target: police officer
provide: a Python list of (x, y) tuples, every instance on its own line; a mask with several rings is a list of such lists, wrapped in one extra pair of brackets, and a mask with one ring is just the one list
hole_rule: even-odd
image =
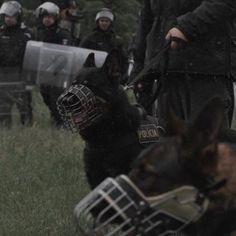
[(11, 109), (15, 103), (20, 113), (21, 123), (24, 124), (30, 124), (32, 121), (31, 92), (25, 90), (25, 83), (23, 82), (24, 78), (22, 78), (22, 69), (23, 59), (27, 41), (32, 39), (32, 34), (30, 30), (23, 24), (22, 19), (22, 8), (18, 1), (9, 1), (3, 3), (0, 10), (0, 14), (3, 19), (3, 24), (0, 29), (0, 98), (0, 123), (10, 127), (12, 122), (11, 117)]
[[(83, 18), (83, 13), (82, 15), (80, 11), (79, 13), (78, 5), (76, 0), (53, 0), (49, 2), (51, 2), (56, 4), (60, 9), (60, 16), (59, 25), (60, 27), (69, 31), (71, 35), (72, 41), (72, 45), (77, 46), (79, 46), (78, 45), (80, 41), (80, 29), (81, 25), (80, 23), (80, 19)], [(44, 3), (48, 1), (46, 1), (41, 1), (41, 3)]]
[[(137, 45), (135, 63), (136, 72), (141, 70), (144, 66), (152, 63), (156, 77), (160, 82), (161, 89), (158, 95), (158, 112), (160, 120), (164, 123), (166, 119), (163, 98), (165, 97), (171, 105), (176, 115), (181, 119), (188, 121), (193, 120), (196, 115), (205, 103), (211, 98), (215, 96), (221, 97), (224, 101), (225, 107), (224, 125), (228, 127), (231, 126), (233, 106), (233, 89), (230, 73), (230, 36), (235, 10), (235, 0), (217, 0), (213, 1), (207, 0), (191, 0), (175, 1), (171, 0), (161, 1), (144, 0), (139, 27), (137, 35)], [(171, 40), (171, 48), (167, 54), (164, 54), (160, 63), (155, 62), (156, 57), (168, 40)]]
[(39, 23), (37, 29), (36, 40), (41, 41), (49, 43), (61, 44), (66, 45), (70, 45), (71, 43), (71, 39), (70, 34), (67, 30), (63, 29), (61, 29), (58, 25), (60, 9), (57, 5), (51, 2), (45, 2), (36, 9), (35, 14), (39, 21)]
[[(37, 29), (36, 38), (39, 41), (56, 44), (67, 45), (71, 45), (71, 39), (69, 31), (62, 29), (58, 26), (59, 15), (60, 11), (59, 7), (55, 4), (51, 2), (45, 2), (36, 9), (35, 14), (39, 21), (39, 25)], [(62, 127), (63, 123), (58, 112), (56, 104), (57, 99), (64, 90), (64, 89), (56, 86), (48, 85), (40, 85), (40, 91), (43, 98), (44, 102), (48, 107), (50, 111), (52, 124), (58, 127)]]
[(93, 32), (89, 35), (80, 43), (80, 47), (97, 50), (109, 52), (113, 49), (115, 48), (119, 50), (122, 68), (121, 69), (121, 76), (122, 74), (121, 83), (125, 83), (127, 78), (128, 62), (128, 57), (123, 47), (123, 44), (121, 38), (114, 32), (113, 27), (114, 16), (110, 9), (106, 8), (104, 8), (97, 12), (95, 19), (96, 25), (96, 27)]

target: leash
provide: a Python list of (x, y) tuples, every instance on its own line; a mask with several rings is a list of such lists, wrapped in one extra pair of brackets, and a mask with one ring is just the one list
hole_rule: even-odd
[[(137, 76), (126, 85), (126, 90), (131, 88), (146, 74), (152, 69), (154, 65), (159, 63), (160, 62), (163, 55), (170, 49), (171, 45), (172, 42), (176, 42), (182, 45), (183, 48), (186, 44), (186, 42), (182, 39), (175, 37), (171, 37), (170, 39), (166, 40), (164, 45), (163, 47), (153, 59), (152, 58), (148, 65), (143, 68)], [(168, 64), (165, 63), (164, 67), (165, 66), (164, 70), (167, 70)]]
[(167, 40), (166, 40), (164, 45), (163, 46), (163, 47), (153, 59), (151, 59), (150, 63), (141, 70), (139, 74), (124, 87), (125, 92), (126, 91), (130, 89), (134, 89), (135, 84), (136, 84), (141, 80), (142, 80), (145, 75), (155, 67), (155, 65), (160, 65), (162, 58), (164, 62), (163, 62), (162, 66), (163, 65), (160, 71), (160, 75), (156, 83), (156, 87), (155, 92), (152, 96), (152, 97), (147, 106), (149, 108), (155, 101), (164, 83), (166, 73), (167, 73), (169, 61), (169, 56), (167, 52), (168, 52), (171, 47), (171, 43), (173, 42), (177, 42), (179, 44), (184, 48), (186, 46), (186, 42), (182, 39), (176, 37), (172, 37)]
[[(127, 84), (125, 87), (125, 90), (132, 89), (135, 84), (140, 80), (141, 80), (143, 76), (149, 72), (153, 67), (155, 65), (159, 64), (160, 60), (161, 62), (161, 57), (171, 48), (171, 44), (172, 42), (176, 42), (180, 44), (182, 48), (186, 46), (186, 42), (183, 39), (175, 37), (172, 37), (165, 41), (165, 43), (163, 47), (153, 59), (152, 58), (148, 65), (143, 68), (135, 78), (128, 83)], [(164, 71), (167, 70), (168, 64), (165, 63), (164, 67), (165, 65)]]
[(127, 84), (124, 89), (126, 90), (131, 89), (133, 89), (134, 85), (142, 79), (144, 75), (146, 75), (154, 66), (154, 65), (159, 63), (163, 54), (165, 54), (170, 48), (170, 44), (171, 46), (172, 39), (169, 39), (168, 41), (167, 39), (163, 47), (153, 59), (151, 59), (150, 63), (142, 69), (138, 75), (132, 80), (128, 83)]

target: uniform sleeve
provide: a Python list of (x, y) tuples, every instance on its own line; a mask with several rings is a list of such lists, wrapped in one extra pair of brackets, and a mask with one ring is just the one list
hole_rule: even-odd
[(236, 6), (235, 0), (203, 0), (200, 6), (193, 11), (179, 17), (178, 18), (178, 23), (177, 27), (182, 31), (189, 40), (193, 40), (197, 37), (201, 35), (207, 34), (212, 27), (217, 27), (217, 25), (223, 25), (227, 26), (230, 21), (231, 23), (235, 13), (235, 4)]
[(126, 51), (122, 46), (121, 51), (121, 60), (122, 64), (121, 62), (122, 69), (121, 74), (122, 72), (122, 77), (121, 82), (122, 84), (126, 84), (127, 82), (127, 78), (128, 80), (127, 75), (129, 63), (128, 58), (128, 56)]
[(86, 37), (81, 41), (81, 44), (80, 42), (79, 47), (90, 49), (96, 49), (96, 45), (95, 44), (92, 40), (92, 36), (90, 35)]
[(19, 57), (20, 63), (19, 63), (22, 69), (23, 65), (24, 59), (24, 56), (26, 48), (27, 42), (31, 40), (34, 40), (34, 34), (32, 29), (28, 28), (27, 28), (23, 30), (23, 34), (24, 36), (22, 38), (22, 42), (24, 46), (23, 45), (20, 49)]
[(35, 40), (35, 32), (31, 29), (27, 29), (26, 33), (25, 31), (25, 35), (27, 38), (27, 40)]
[(84, 37), (86, 38), (83, 38), (79, 45), (80, 47), (84, 48), (88, 48), (88, 43), (89, 45), (88, 41), (88, 37)]
[(135, 62), (142, 64), (144, 63), (146, 48), (146, 39), (148, 34), (152, 27), (154, 20), (154, 18), (151, 9), (150, 0), (144, 0), (143, 4), (143, 8), (141, 9), (140, 18), (138, 29), (136, 37), (136, 48)]
[(121, 65), (122, 81), (121, 79), (122, 84), (124, 84), (128, 81), (125, 80), (127, 80), (126, 76), (128, 69), (129, 62), (128, 61), (128, 56), (127, 51), (124, 46), (123, 43), (123, 41), (121, 37), (117, 35), (116, 36), (116, 42), (117, 40), (116, 44), (118, 48), (120, 55)]

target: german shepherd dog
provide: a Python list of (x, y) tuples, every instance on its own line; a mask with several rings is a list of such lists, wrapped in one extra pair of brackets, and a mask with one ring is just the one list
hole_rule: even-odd
[(76, 79), (70, 88), (63, 93), (58, 100), (58, 107), (63, 118), (69, 127), (79, 132), (82, 138), (85, 142), (85, 148), (83, 154), (86, 175), (89, 183), (92, 189), (94, 188), (106, 178), (110, 176), (114, 177), (122, 173), (129, 173), (131, 164), (144, 147), (144, 145), (140, 144), (137, 132), (140, 122), (144, 115), (144, 110), (140, 107), (130, 104), (126, 93), (119, 83), (120, 71), (120, 64), (118, 52), (114, 49), (108, 55), (102, 67), (98, 69), (95, 65), (94, 54), (90, 54), (86, 60)]
[(192, 124), (188, 126), (174, 116), (170, 111), (168, 120), (169, 130), (172, 136), (163, 141), (152, 146), (143, 152), (138, 159), (129, 175), (130, 178), (146, 196), (156, 196), (177, 188), (183, 186), (189, 185), (194, 186), (209, 199), (209, 206), (207, 211), (199, 221), (193, 225), (189, 226), (186, 230), (186, 235), (215, 236), (222, 236), (227, 235), (236, 230), (236, 149), (236, 145), (229, 143), (219, 142), (219, 137), (223, 116), (223, 102), (218, 98), (213, 98), (206, 106)]

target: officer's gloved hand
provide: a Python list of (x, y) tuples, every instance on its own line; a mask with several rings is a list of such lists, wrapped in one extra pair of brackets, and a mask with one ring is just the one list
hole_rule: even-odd
[(142, 106), (139, 104), (137, 104), (133, 105), (137, 108), (141, 119), (145, 119), (147, 116), (148, 115), (146, 111), (143, 106)]

